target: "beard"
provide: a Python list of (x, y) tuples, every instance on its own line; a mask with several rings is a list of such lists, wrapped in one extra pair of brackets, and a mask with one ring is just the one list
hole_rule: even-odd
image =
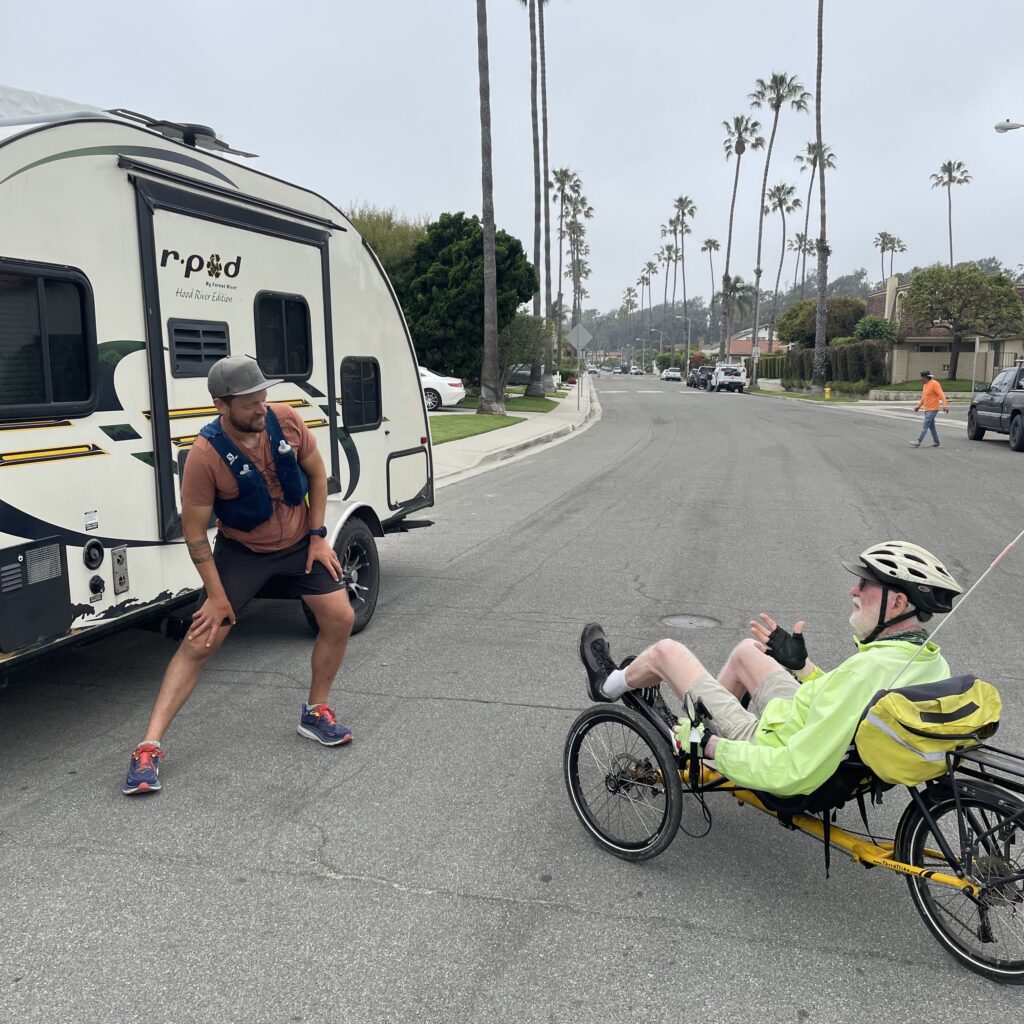
[(862, 640), (874, 629), (877, 623), (876, 619), (866, 612), (861, 606), (854, 609), (849, 618), (849, 623), (857, 639)]
[(253, 414), (247, 419), (241, 419), (237, 418), (233, 411), (229, 410), (228, 415), (228, 419), (232, 427), (237, 431), (241, 433), (250, 433), (255, 434), (263, 432), (265, 425), (265, 414)]

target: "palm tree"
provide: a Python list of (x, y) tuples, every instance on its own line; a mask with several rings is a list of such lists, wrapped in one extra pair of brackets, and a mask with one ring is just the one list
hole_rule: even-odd
[(898, 252), (902, 254), (907, 251), (907, 246), (900, 238), (893, 236), (891, 240), (889, 248), (890, 254), (890, 277), (893, 277), (893, 267), (894, 255)]
[(752, 149), (762, 149), (765, 143), (763, 137), (759, 135), (760, 123), (744, 114), (734, 116), (731, 123), (727, 121), (722, 122), (727, 134), (723, 144), (726, 160), (736, 155), (736, 165), (730, 210), (725, 265), (722, 282), (724, 333), (720, 340), (719, 358), (724, 358), (732, 326), (732, 313), (728, 286), (735, 204), (737, 192), (741, 159), (748, 146)]
[(506, 415), (500, 378), (497, 323), (496, 282), (495, 222), (493, 200), (493, 179), (491, 139), (488, 45), (486, 0), (476, 0), (482, 165), (483, 261), (484, 319), (483, 358), (481, 373), (481, 392), (478, 414)]
[[(827, 289), (829, 248), (827, 243), (825, 171), (826, 163), (823, 158), (816, 161), (819, 180), (820, 232), (817, 242), (817, 299), (815, 323), (815, 344), (812, 375), (812, 395), (823, 396), (827, 364), (826, 339)], [(824, 0), (818, 0), (817, 23), (817, 50), (815, 104), (816, 150), (820, 156), (826, 152), (822, 139), (821, 106), (823, 51), (823, 32)]]
[(712, 333), (714, 320), (715, 278), (713, 263), (713, 253), (720, 250), (719, 242), (713, 238), (706, 238), (702, 244), (701, 251), (708, 253), (711, 282), (709, 305), (708, 335), (710, 341)]
[(658, 253), (655, 253), (654, 257), (645, 263), (644, 270), (646, 277), (648, 296), (648, 335), (653, 330), (652, 281), (658, 272)]
[(953, 267), (953, 245), (952, 222), (951, 191), (952, 186), (965, 184), (971, 182), (971, 176), (966, 166), (960, 161), (949, 160), (941, 164), (939, 172), (931, 175), (932, 187), (937, 188), (944, 187), (947, 191), (949, 238), (949, 263), (951, 270)]
[(674, 202), (674, 208), (681, 227), (679, 253), (683, 289), (684, 319), (687, 341), (687, 353), (689, 352), (690, 338), (690, 327), (688, 313), (688, 304), (685, 268), (685, 235), (693, 232), (686, 221), (693, 218), (697, 211), (695, 203), (689, 196), (679, 195)]
[(554, 364), (560, 371), (561, 365), (562, 328), (564, 317), (562, 285), (563, 277), (563, 244), (565, 236), (565, 208), (567, 198), (571, 192), (581, 184), (579, 176), (568, 168), (560, 168), (553, 171), (553, 182), (554, 194), (551, 201), (559, 203), (559, 215), (558, 238), (559, 245), (558, 268), (558, 288), (556, 306), (554, 313), (557, 335), (557, 347)]
[(594, 212), (582, 190), (582, 182), (577, 174), (573, 183), (568, 199), (568, 209), (569, 219), (566, 229), (570, 250), (570, 263), (569, 268), (573, 286), (573, 300), (571, 326), (576, 326), (580, 321), (582, 313), (582, 299), (585, 293), (582, 282), (591, 273), (584, 257), (590, 253), (584, 240), (586, 231), (584, 221), (592, 218)]
[[(548, 197), (552, 184), (549, 178), (547, 96), (546, 83), (546, 57), (544, 23), (544, 7), (548, 0), (541, 0), (537, 6), (537, 15), (539, 46), (542, 135), (542, 167), (544, 187), (544, 212), (543, 219), (545, 275), (545, 315), (550, 325), (552, 317), (551, 253), (550, 234), (550, 208)], [(553, 355), (550, 328), (547, 334), (544, 386), (545, 392), (554, 391), (552, 377)]]
[[(794, 158), (801, 166), (799, 171), (810, 170), (810, 177), (805, 209), (804, 237), (810, 240), (809, 231), (809, 222), (811, 206), (811, 198), (816, 177), (818, 147), (816, 141), (807, 142), (805, 154), (799, 154)], [(806, 256), (814, 252), (813, 245), (803, 253), (800, 289), (800, 301), (804, 299), (804, 289), (806, 274)], [(836, 159), (830, 148), (826, 144), (823, 148), (824, 156), (824, 166), (826, 170), (836, 169)]]
[[(520, 0), (521, 6), (528, 7), (531, 62), (531, 85), (530, 89), (533, 154), (534, 188), (534, 237), (533, 260), (537, 275), (537, 288), (533, 300), (533, 314), (538, 318), (541, 314), (540, 258), (542, 214), (541, 183), (541, 170), (537, 86), (537, 73), (538, 67), (536, 17), (536, 0)], [(544, 397), (545, 392), (543, 376), (544, 370), (542, 358), (538, 357), (531, 367), (530, 379), (524, 393), (530, 397)]]
[(810, 96), (795, 76), (790, 76), (785, 73), (773, 72), (768, 81), (757, 78), (754, 91), (748, 96), (753, 109), (769, 108), (774, 112), (763, 174), (759, 212), (758, 237), (755, 264), (755, 291), (754, 320), (752, 340), (752, 388), (757, 386), (757, 366), (759, 351), (758, 333), (759, 329), (760, 282), (762, 274), (761, 259), (768, 173), (779, 119), (782, 107), (787, 104), (795, 111), (806, 112)]
[(718, 296), (724, 308), (728, 304), (741, 319), (748, 315), (753, 309), (755, 302), (755, 291), (754, 286), (743, 281), (740, 276), (723, 277), (723, 287)]
[(633, 287), (627, 286), (624, 293), (622, 307), (622, 312), (626, 321), (627, 336), (631, 339), (635, 336), (635, 321), (633, 317), (637, 309), (637, 293)]
[(797, 232), (787, 244), (787, 248), (795, 254), (794, 259), (794, 265), (793, 286), (794, 294), (797, 286), (797, 278), (801, 258), (814, 252), (814, 244), (813, 240), (809, 240), (803, 232)]
[(674, 267), (677, 259), (677, 254), (676, 247), (671, 244), (666, 244), (661, 247), (656, 255), (656, 259), (665, 269), (663, 304), (661, 321), (664, 326), (668, 308), (668, 296), (669, 268)]
[(768, 346), (768, 353), (772, 352), (772, 340), (776, 314), (782, 270), (786, 247), (786, 215), (795, 212), (801, 205), (801, 200), (796, 197), (796, 186), (783, 183), (779, 183), (767, 192), (768, 204), (765, 210), (766, 213), (776, 212), (780, 214), (782, 226), (782, 242), (779, 262), (773, 298), (771, 319), (769, 323)]
[[(662, 225), (663, 229), (667, 227), (671, 233), (673, 238), (674, 259), (672, 269), (672, 303), (671, 305), (673, 317), (676, 306), (676, 294), (678, 274), (679, 258), (679, 237), (680, 221), (678, 216), (672, 216), (668, 221), (667, 225)], [(675, 346), (673, 339), (673, 354)]]
[(894, 236), (885, 231), (880, 231), (875, 237), (873, 241), (873, 246), (880, 249), (880, 253), (883, 288), (886, 280), (884, 269), (884, 259), (885, 255), (890, 249)]

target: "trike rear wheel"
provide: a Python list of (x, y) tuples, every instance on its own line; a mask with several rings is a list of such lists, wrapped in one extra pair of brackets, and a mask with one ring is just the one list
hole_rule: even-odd
[(651, 858), (666, 850), (678, 830), (682, 807), (682, 792), (676, 763), (665, 739), (639, 714), (618, 704), (592, 707), (578, 717), (569, 731), (564, 750), (564, 768), (566, 785), (573, 807), (585, 828), (605, 850), (623, 859), (637, 861)]
[[(973, 899), (957, 889), (916, 876), (906, 876), (914, 904), (935, 938), (962, 964), (977, 974), (1005, 983), (1024, 984), (1024, 816), (1024, 803), (997, 788), (972, 788), (972, 793), (962, 793), (958, 806), (951, 791), (929, 806), (934, 828), (914, 804), (901, 824), (902, 856), (908, 864), (947, 874), (957, 873), (944, 856), (934, 834), (939, 831), (951, 850), (958, 856), (966, 878), (982, 887), (981, 894)], [(960, 815), (966, 829), (961, 844)]]

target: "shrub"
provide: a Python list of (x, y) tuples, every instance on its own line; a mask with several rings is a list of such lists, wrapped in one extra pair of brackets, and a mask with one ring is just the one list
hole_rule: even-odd
[(854, 337), (859, 340), (872, 340), (895, 341), (897, 337), (896, 326), (884, 317), (875, 315), (868, 315), (859, 320), (854, 329)]

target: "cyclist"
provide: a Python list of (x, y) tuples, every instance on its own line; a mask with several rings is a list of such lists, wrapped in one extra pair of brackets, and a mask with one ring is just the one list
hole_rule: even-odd
[(603, 629), (595, 623), (583, 628), (579, 652), (587, 671), (590, 697), (596, 701), (614, 701), (627, 691), (668, 683), (680, 698), (701, 699), (707, 713), (704, 754), (722, 774), (741, 786), (785, 797), (811, 793), (835, 772), (845, 754), (863, 710), (877, 691), (891, 685), (901, 671), (900, 686), (939, 681), (950, 676), (949, 667), (922, 627), (934, 614), (947, 613), (962, 588), (938, 559), (923, 548), (906, 542), (888, 541), (868, 547), (856, 561), (842, 563), (857, 578), (850, 592), (854, 608), (850, 620), (858, 651), (832, 671), (824, 671), (808, 659), (800, 621), (791, 635), (765, 614), (750, 624), (753, 636), (736, 646), (716, 680), (686, 646), (669, 638), (659, 641), (622, 669), (615, 664)]

